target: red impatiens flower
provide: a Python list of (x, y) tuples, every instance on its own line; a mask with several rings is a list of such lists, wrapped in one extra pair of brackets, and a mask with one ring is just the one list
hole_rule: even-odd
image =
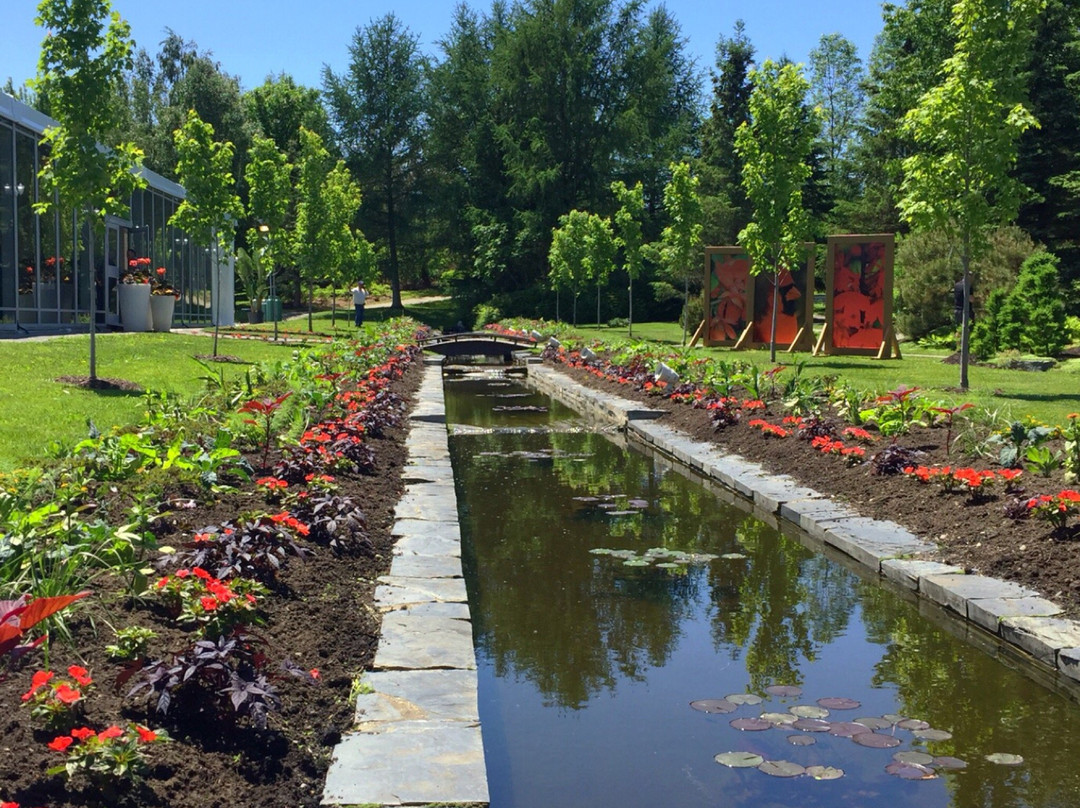
[(158, 737), (157, 733), (147, 728), (136, 725), (136, 730), (138, 734), (140, 742), (154, 742)]
[(84, 741), (91, 737), (95, 736), (96, 732), (92, 729), (88, 727), (83, 727), (81, 728), (73, 729), (70, 733), (72, 737), (82, 741)]
[(46, 746), (54, 751), (63, 752), (67, 750), (75, 740), (69, 735), (62, 736), (58, 736)]
[(106, 740), (120, 737), (123, 735), (123, 731), (118, 725), (112, 725), (101, 732), (98, 736), (101, 739)]
[(68, 674), (74, 678), (78, 684), (85, 687), (93, 683), (86, 668), (77, 665), (73, 665), (68, 668)]
[(55, 690), (54, 693), (57, 699), (63, 703), (69, 705), (76, 704), (82, 697), (82, 693), (78, 690), (62, 682)]

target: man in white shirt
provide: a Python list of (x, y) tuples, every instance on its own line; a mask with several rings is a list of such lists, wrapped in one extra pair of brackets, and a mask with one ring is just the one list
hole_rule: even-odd
[(352, 288), (352, 294), (355, 313), (354, 323), (357, 328), (362, 327), (363, 323), (365, 306), (367, 294), (363, 281), (359, 281), (357, 285)]

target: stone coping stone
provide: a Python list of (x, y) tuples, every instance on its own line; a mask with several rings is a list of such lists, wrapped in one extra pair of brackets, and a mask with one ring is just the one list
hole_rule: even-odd
[(397, 723), (378, 733), (348, 733), (336, 748), (328, 771), (322, 805), (411, 806), (458, 803), (486, 805), (489, 801), (482, 741), (480, 728), (459, 722), (419, 721)]
[(377, 671), (366, 674), (363, 679), (364, 684), (371, 688), (372, 692), (359, 695), (356, 702), (356, 720), (361, 731), (377, 731), (379, 727), (370, 725), (382, 722), (433, 720), (479, 723), (476, 670), (418, 670), (414, 671)]
[(881, 562), (881, 572), (887, 578), (910, 590), (919, 591), (921, 579), (931, 575), (963, 574), (963, 569), (959, 567), (932, 561), (905, 559), (886, 559)]
[(396, 520), (391, 528), (391, 535), (396, 537), (417, 536), (432, 536), (447, 537), (460, 542), (460, 527), (456, 517), (437, 524), (427, 520), (404, 518)]
[(445, 497), (438, 497), (422, 498), (407, 493), (397, 504), (394, 511), (394, 520), (413, 519), (430, 522), (442, 522), (455, 521), (457, 517), (457, 505), (456, 500), (449, 500)]
[(1053, 617), (1005, 617), (1000, 624), (1000, 633), (1005, 640), (1022, 648), (1049, 665), (1057, 667), (1057, 659), (1059, 650), (1080, 647), (1080, 626), (1075, 621)]
[(1066, 676), (1075, 681), (1080, 681), (1080, 647), (1061, 648), (1058, 653), (1058, 669)]
[(1053, 617), (1061, 614), (1062, 610), (1059, 606), (1041, 597), (1031, 596), (1019, 598), (993, 598), (970, 600), (968, 604), (968, 617), (977, 624), (996, 634), (1000, 634), (1001, 622), (1007, 618), (1020, 617)]
[(423, 603), (400, 604), (389, 604), (378, 607), (379, 614), (385, 614), (391, 612), (402, 612), (418, 616), (433, 616), (451, 618), (459, 620), (471, 620), (471, 615), (468, 603), (450, 602), (421, 602)]
[(824, 530), (823, 542), (854, 558), (868, 568), (880, 573), (881, 562), (886, 559), (909, 556), (932, 551), (936, 548), (895, 523), (861, 517), (856, 517), (827, 524)]
[(463, 574), (460, 556), (440, 555), (400, 554), (393, 557), (390, 574), (395, 577), (436, 578), (461, 578)]
[(373, 664), (375, 669), (384, 670), (391, 669), (410, 670), (444, 668), (451, 669), (475, 670), (476, 665), (471, 622), (447, 617), (414, 615), (406, 610), (383, 613), (380, 641)]
[(806, 498), (788, 501), (781, 504), (778, 512), (780, 517), (796, 525), (808, 534), (819, 540), (824, 540), (824, 530), (823, 523), (830, 523), (859, 516), (857, 512), (845, 505), (824, 497)]
[(461, 553), (460, 538), (455, 537), (452, 533), (440, 533), (429, 535), (415, 533), (398, 537), (393, 548), (393, 555), (420, 555), (439, 556), (446, 555), (460, 557)]
[(979, 575), (947, 575), (929, 575), (920, 579), (920, 591), (933, 601), (967, 617), (969, 616), (969, 602), (974, 600), (997, 599), (1015, 599), (1029, 597), (1037, 597), (1037, 593), (1019, 584)]
[(375, 606), (390, 606), (429, 602), (450, 602), (467, 603), (467, 595), (464, 580), (460, 578), (405, 578), (388, 575), (379, 577), (380, 585), (376, 588), (375, 599)]

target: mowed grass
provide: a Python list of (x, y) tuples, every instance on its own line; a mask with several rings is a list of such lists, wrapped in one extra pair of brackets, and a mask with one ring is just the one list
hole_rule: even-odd
[[(40, 460), (50, 442), (73, 443), (87, 436), (89, 419), (102, 431), (141, 420), (144, 410), (142, 393), (107, 390), (89, 390), (55, 381), (60, 376), (84, 376), (88, 374), (89, 335), (76, 335), (43, 340), (0, 340), (0, 360), (4, 369), (0, 377), (0, 469), (5, 471)], [(212, 341), (209, 337), (177, 334), (157, 334), (99, 333), (96, 343), (98, 377), (131, 381), (143, 388), (191, 396), (203, 389), (207, 371), (192, 357), (211, 353)], [(221, 339), (218, 353), (232, 355), (251, 363), (290, 357), (294, 346), (276, 345), (254, 340)], [(214, 374), (220, 369), (228, 379), (243, 374), (248, 364), (213, 363)]]
[[(407, 296), (403, 301), (405, 315), (441, 331), (453, 325), (463, 317), (456, 304), (450, 297), (413, 303)], [(356, 337), (356, 330), (353, 324), (353, 310), (350, 306), (338, 308), (336, 315), (329, 309), (314, 311), (311, 318), (312, 332), (346, 338)], [(278, 333), (293, 338), (302, 338), (309, 333), (307, 315), (290, 312), (278, 324)], [(401, 311), (393, 312), (387, 307), (366, 307), (365, 324), (380, 323), (401, 315)], [(238, 322), (237, 329), (272, 334), (274, 330), (274, 322), (254, 324)]]
[[(959, 390), (960, 366), (942, 363), (948, 351), (930, 351), (913, 346), (902, 346), (903, 359), (880, 360), (858, 356), (813, 356), (808, 352), (790, 354), (778, 349), (777, 363), (790, 366), (803, 361), (804, 373), (812, 375), (836, 375), (855, 388), (882, 393), (904, 386), (921, 388), (923, 397), (953, 406), (969, 402), (989, 412), (1011, 420), (1029, 416), (1049, 424), (1065, 424), (1069, 413), (1080, 411), (1080, 359), (1068, 359), (1048, 372), (1032, 372), (971, 365), (969, 369), (969, 388), (967, 392)], [(677, 349), (681, 344), (683, 330), (675, 323), (643, 323), (633, 325), (634, 339), (646, 339)], [(768, 349), (740, 350), (717, 348), (695, 348), (695, 355), (749, 362), (763, 369), (771, 367)], [(585, 338), (598, 338), (605, 341), (626, 340), (627, 328), (597, 328), (593, 326), (578, 326), (577, 331)]]

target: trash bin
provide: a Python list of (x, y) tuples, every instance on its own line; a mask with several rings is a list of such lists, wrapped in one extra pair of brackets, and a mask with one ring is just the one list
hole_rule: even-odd
[(265, 322), (275, 322), (281, 320), (282, 307), (280, 298), (265, 298), (262, 304), (262, 308), (263, 318)]

